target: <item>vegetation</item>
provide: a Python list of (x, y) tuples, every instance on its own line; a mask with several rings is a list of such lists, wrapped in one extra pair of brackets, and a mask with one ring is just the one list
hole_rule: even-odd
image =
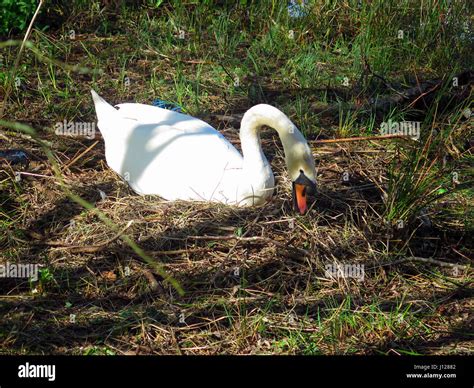
[[(326, 354), (472, 354), (471, 328), (473, 228), (472, 81), (453, 82), (457, 75), (473, 69), (472, 5), (468, 2), (428, 1), (309, 1), (300, 17), (290, 17), (285, 1), (179, 1), (107, 2), (75, 0), (65, 6), (47, 1), (33, 30), (18, 67), (14, 66), (22, 36), (12, 35), (0, 44), (0, 96), (6, 96), (0, 130), (0, 149), (23, 149), (31, 156), (29, 167), (0, 162), (0, 263), (41, 263), (38, 281), (0, 277), (0, 354)], [(57, 122), (95, 122), (90, 87), (114, 103), (132, 101), (150, 104), (156, 99), (172, 102), (216, 127), (238, 147), (239, 116), (255, 103), (267, 102), (284, 110), (310, 141), (318, 166), (318, 193), (308, 215), (295, 215), (281, 146), (275, 131), (264, 131), (261, 141), (276, 173), (278, 187), (273, 200), (260, 208), (240, 209), (215, 204), (172, 202), (136, 195), (105, 164), (103, 143), (97, 131), (95, 138), (57, 136), (54, 129)], [(393, 104), (388, 111), (367, 109), (383, 99), (428, 80), (441, 80), (438, 88), (408, 104)], [(381, 135), (381, 124), (389, 122), (420, 122), (420, 139), (372, 137)], [(364, 279), (328, 275), (336, 265), (363, 266)], [(340, 141), (352, 137), (371, 137), (364, 141)]]
[(6, 35), (13, 30), (18, 32), (25, 29), (37, 6), (37, 0), (0, 0), (0, 6), (1, 10), (0, 15), (0, 34), (5, 34)]

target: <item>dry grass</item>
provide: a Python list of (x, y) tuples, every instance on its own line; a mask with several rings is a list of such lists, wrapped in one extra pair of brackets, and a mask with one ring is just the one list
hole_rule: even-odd
[[(258, 208), (241, 209), (206, 203), (167, 202), (155, 198), (137, 196), (104, 165), (102, 143), (96, 146), (65, 173), (65, 179), (74, 192), (93, 203), (121, 228), (132, 222), (125, 232), (182, 285), (185, 293), (182, 297), (157, 275), (119, 238), (91, 212), (86, 211), (70, 200), (56, 183), (46, 160), (40, 156), (31, 170), (48, 178), (26, 176), (21, 183), (21, 194), (15, 201), (22, 204), (22, 211), (3, 245), (9, 261), (40, 263), (53, 274), (53, 279), (34, 285), (12, 279), (2, 282), (2, 353), (67, 353), (164, 354), (337, 353), (370, 353), (409, 351), (424, 353), (465, 353), (469, 350), (467, 330), (472, 321), (466, 314), (472, 306), (471, 292), (466, 288), (471, 271), (452, 274), (452, 270), (409, 262), (391, 266), (387, 235), (381, 219), (382, 198), (371, 178), (382, 179), (381, 171), (388, 156), (381, 148), (356, 145), (323, 147), (315, 150), (319, 165), (319, 193), (309, 215), (296, 217), (291, 207), (290, 183), (285, 173), (281, 148), (272, 133), (265, 135), (266, 152), (276, 151), (272, 162), (279, 182), (274, 201)], [(364, 263), (366, 270), (365, 281), (326, 278), (324, 270), (326, 263)], [(66, 140), (67, 155), (58, 155), (63, 166), (88, 144)], [(348, 170), (353, 178), (351, 185), (341, 181), (341, 173)], [(28, 148), (28, 143), (20, 140), (14, 143), (19, 148)], [(235, 130), (227, 129), (225, 134), (235, 139)], [(70, 314), (75, 314), (76, 322), (70, 323)], [(423, 244), (414, 238), (413, 246)], [(107, 195), (101, 199), (99, 189)]]

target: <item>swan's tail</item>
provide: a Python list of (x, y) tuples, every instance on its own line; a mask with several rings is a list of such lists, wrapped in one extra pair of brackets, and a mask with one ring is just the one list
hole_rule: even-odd
[(98, 126), (104, 136), (104, 129), (106, 129), (107, 125), (101, 125), (101, 121), (103, 123), (112, 120), (117, 114), (117, 110), (100, 96), (91, 88), (91, 92), (95, 107), (98, 122)]
[(92, 89), (91, 88), (91, 92), (95, 107), (95, 108), (98, 118), (104, 114), (109, 114), (112, 112), (117, 112), (117, 110), (100, 96)]

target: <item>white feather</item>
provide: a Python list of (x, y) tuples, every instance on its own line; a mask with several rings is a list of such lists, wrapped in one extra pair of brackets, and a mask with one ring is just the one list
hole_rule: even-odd
[(306, 169), (308, 178), (314, 178), (314, 163), (306, 141), (303, 136), (283, 113), (271, 106), (262, 104), (252, 108), (244, 115), (241, 128), (241, 139), (244, 158), (225, 137), (208, 124), (194, 117), (148, 105), (131, 103), (119, 104), (114, 108), (98, 95), (95, 91), (91, 90), (98, 119), (98, 126), (104, 138), (106, 159), (109, 166), (130, 184), (133, 190), (140, 194), (151, 194), (158, 195), (168, 200), (187, 200), (221, 202), (226, 204), (243, 206), (260, 204), (271, 197), (274, 189), (274, 177), (270, 166), (261, 148), (258, 131), (263, 124), (274, 127), (279, 133), (285, 149), (287, 164), (291, 166), (290, 176), (297, 177), (301, 168)]

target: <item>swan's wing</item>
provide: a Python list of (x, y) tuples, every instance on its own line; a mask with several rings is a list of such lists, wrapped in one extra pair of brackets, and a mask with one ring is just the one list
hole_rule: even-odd
[(211, 125), (201, 120), (191, 116), (149, 105), (134, 103), (127, 103), (119, 104), (114, 107), (107, 102), (93, 90), (91, 90), (98, 120), (98, 126), (105, 139), (108, 136), (112, 137), (119, 136), (128, 136), (127, 130), (131, 127), (135, 127), (138, 124), (153, 124), (163, 126), (172, 127), (187, 132), (201, 131), (204, 130), (214, 131), (221, 136)]
[(149, 105), (134, 103), (124, 103), (116, 105), (116, 107), (121, 117), (134, 119), (144, 124), (156, 124), (169, 126), (189, 132), (190, 131), (198, 131), (204, 129), (214, 129), (211, 125), (201, 120), (191, 116), (165, 109)]
[[(232, 203), (231, 198), (237, 187), (241, 175), (242, 157), (232, 144), (226, 140), (223, 136), (211, 127), (193, 131), (183, 131), (175, 127), (150, 124), (140, 124), (133, 130), (125, 143), (123, 159), (118, 172), (127, 180), (135, 191), (142, 194), (156, 194), (170, 200), (182, 199), (187, 200), (215, 200)], [(224, 197), (229, 197), (228, 202)]]
[(98, 119), (98, 126), (104, 138), (107, 164), (125, 179), (135, 191), (141, 194), (155, 194), (170, 200), (174, 199), (217, 201), (231, 203), (235, 203), (242, 169), (242, 157), (232, 144), (210, 125), (196, 118), (156, 107), (140, 104), (119, 104), (116, 109), (92, 91)]

